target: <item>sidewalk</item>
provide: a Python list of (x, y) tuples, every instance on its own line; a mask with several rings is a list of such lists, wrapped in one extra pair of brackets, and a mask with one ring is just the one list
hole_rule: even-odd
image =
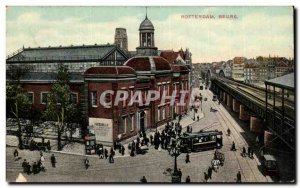
[[(71, 143), (66, 144), (61, 151), (57, 151), (57, 141), (54, 137), (54, 139), (50, 139), (52, 151), (51, 149), (51, 152), (67, 154), (84, 156), (93, 157), (97, 157), (97, 155), (85, 155), (85, 147), (84, 143), (73, 142)], [(182, 126), (183, 130), (183, 133), (188, 125), (193, 126), (194, 123), (197, 122), (192, 119), (194, 115), (191, 111), (187, 115), (183, 116), (180, 122)], [(122, 141), (121, 144), (124, 145), (125, 149), (125, 154), (126, 155), (122, 156), (117, 149), (116, 154), (115, 158), (123, 157), (127, 157), (129, 156), (128, 143), (132, 142), (134, 140), (139, 136), (137, 135)], [(6, 145), (12, 147), (17, 147), (18, 145), (18, 139), (16, 136), (10, 135), (6, 135)], [(156, 129), (151, 129), (153, 130), (147, 130), (146, 134), (147, 134), (148, 138), (152, 133), (153, 137), (156, 130)], [(199, 119), (205, 118), (203, 113), (196, 113), (195, 115), (196, 119), (199, 114)], [(160, 133), (165, 127), (165, 124), (156, 128)], [(35, 141), (41, 142), (41, 138), (34, 138)], [(110, 147), (103, 147), (110, 151)], [(175, 121), (174, 119), (173, 122), (178, 122), (178, 117)], [(45, 142), (49, 141), (47, 140), (49, 139), (45, 138)]]

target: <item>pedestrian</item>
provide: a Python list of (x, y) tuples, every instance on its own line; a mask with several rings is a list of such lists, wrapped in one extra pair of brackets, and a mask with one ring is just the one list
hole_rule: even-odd
[(125, 148), (122, 144), (121, 149), (121, 153), (123, 157), (125, 153)]
[(105, 158), (106, 160), (108, 157), (108, 150), (105, 148), (104, 152)]
[(206, 183), (208, 179), (208, 176), (206, 172), (204, 172), (204, 179)]
[(238, 171), (237, 176), (237, 182), (241, 182), (241, 175), (240, 171)]
[(53, 168), (57, 167), (56, 166), (56, 162), (57, 164), (55, 156), (53, 155), (55, 154), (52, 154), (51, 159), (51, 163)]
[(47, 148), (49, 152), (51, 149), (50, 140), (48, 140), (47, 143)]
[(164, 148), (167, 149), (168, 149), (168, 143), (170, 138), (168, 137), (170, 136), (167, 136), (165, 141), (164, 144)]
[(32, 171), (34, 175), (38, 173), (37, 167), (37, 163), (35, 161), (34, 164), (32, 166)]
[(141, 180), (140, 179), (141, 183), (147, 183), (147, 180), (145, 176), (143, 176)]
[(87, 157), (84, 161), (85, 166), (86, 170), (88, 169), (90, 165), (89, 166), (89, 161)]
[(217, 148), (214, 153), (214, 159), (217, 159), (218, 153)]
[(29, 162), (27, 162), (26, 169), (27, 174), (29, 175), (31, 172), (31, 164), (30, 166)]
[(26, 173), (27, 171), (27, 162), (25, 158), (22, 164), (23, 172)]
[(19, 158), (18, 157), (18, 151), (19, 150), (15, 149), (13, 155), (14, 153), (14, 158), (16, 162)]
[(246, 155), (246, 151), (245, 147), (243, 147), (242, 152), (242, 157), (245, 157)]
[(212, 179), (212, 168), (210, 166), (208, 169), (208, 173), (207, 174), (209, 179)]
[(117, 148), (117, 142), (115, 141), (114, 140), (113, 145), (114, 150), (118, 149)]
[(227, 131), (227, 135), (230, 136), (231, 131), (230, 130), (228, 127)]
[(181, 182), (182, 176), (182, 172), (180, 168), (178, 171), (178, 173), (180, 182)]
[(255, 150), (251, 149), (251, 157), (253, 160), (254, 156), (253, 158), (254, 152), (254, 151)]
[(135, 156), (134, 150), (132, 149), (131, 148), (130, 156), (133, 157)]
[(122, 151), (122, 146), (123, 146), (120, 142), (119, 148), (119, 152), (121, 155)]
[(40, 158), (41, 162), (44, 162), (45, 160), (44, 156), (42, 154)]
[(115, 151), (114, 151), (112, 147), (110, 150), (109, 158), (109, 162), (112, 163), (116, 162), (114, 160)]
[(248, 155), (250, 159), (251, 157), (251, 147), (249, 145), (248, 150)]
[(197, 121), (199, 121), (199, 115), (197, 115)]
[(234, 140), (231, 147), (231, 151), (236, 151)]
[(103, 145), (100, 145), (98, 151), (99, 159), (103, 159), (104, 158), (103, 153)]
[(113, 159), (111, 152), (109, 155), (109, 163), (112, 163), (112, 157)]
[(190, 183), (191, 182), (190, 177), (191, 176), (187, 176), (186, 179), (186, 183)]
[(190, 162), (189, 156), (188, 152), (186, 155), (186, 161), (185, 159), (186, 163), (188, 163)]
[(43, 165), (41, 160), (39, 160), (37, 164), (37, 166), (38, 172), (43, 171), (45, 172), (45, 167)]
[(151, 145), (154, 145), (153, 139), (153, 135), (151, 133), (150, 136), (150, 141)]

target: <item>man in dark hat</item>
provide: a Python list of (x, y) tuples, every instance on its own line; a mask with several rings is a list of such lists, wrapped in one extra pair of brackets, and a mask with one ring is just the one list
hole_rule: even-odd
[(250, 159), (251, 157), (251, 148), (252, 147), (248, 146), (248, 155)]
[(35, 161), (34, 164), (32, 166), (32, 170), (33, 174), (37, 174), (38, 172), (37, 167), (37, 163)]
[(104, 155), (106, 160), (108, 157), (108, 151), (105, 147), (104, 151)]
[(245, 147), (243, 147), (242, 152), (242, 157), (245, 157), (246, 155), (246, 151)]
[(237, 176), (237, 182), (241, 182), (241, 175), (240, 171), (238, 171)]
[(90, 165), (89, 166), (89, 161), (87, 157), (84, 161), (84, 162), (86, 169), (88, 169)]
[(52, 167), (56, 168), (54, 167), (56, 167), (56, 162), (57, 164), (55, 156), (54, 155), (53, 153), (51, 157), (51, 161)]
[(190, 177), (191, 176), (187, 176), (186, 179), (186, 183), (190, 183), (191, 182)]
[(181, 169), (178, 169), (178, 173), (180, 181), (181, 182), (182, 177), (182, 173)]
[(141, 183), (147, 183), (147, 180), (144, 175), (141, 180), (140, 179)]
[(234, 140), (231, 147), (231, 151), (236, 151)]
[(27, 172), (27, 162), (25, 158), (22, 164), (24, 174), (25, 173)]
[(188, 152), (186, 155), (186, 160), (185, 161), (186, 163), (190, 163), (190, 160)]
[(208, 171), (207, 175), (208, 173), (208, 178), (211, 179), (212, 179), (212, 168), (210, 167), (209, 166)]

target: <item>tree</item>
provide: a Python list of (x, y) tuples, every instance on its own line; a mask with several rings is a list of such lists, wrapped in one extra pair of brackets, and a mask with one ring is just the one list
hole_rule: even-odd
[(20, 114), (26, 114), (30, 109), (30, 105), (31, 105), (27, 96), (25, 92), (21, 87), (20, 85), (16, 84), (7, 83), (6, 88), (6, 98), (7, 106), (9, 110), (16, 119), (17, 121), (18, 129), (17, 134), (19, 142), (19, 147), (21, 150), (23, 146), (22, 141), (22, 130), (20, 122)]
[(69, 78), (68, 69), (63, 65), (58, 66), (58, 71), (56, 83), (53, 84), (51, 91), (48, 95), (47, 100), (47, 105), (46, 109), (43, 113), (44, 118), (48, 120), (55, 121), (56, 121), (57, 131), (58, 150), (61, 150), (62, 148), (61, 140), (61, 136), (65, 129), (66, 123), (66, 118), (70, 118), (76, 109), (75, 105), (71, 103), (70, 98), (71, 90), (70, 92), (69, 82)]

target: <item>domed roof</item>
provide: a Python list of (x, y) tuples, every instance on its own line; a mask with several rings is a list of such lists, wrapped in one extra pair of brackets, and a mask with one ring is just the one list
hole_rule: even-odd
[(147, 17), (147, 15), (145, 19), (140, 25), (139, 30), (154, 30), (154, 27), (152, 23)]
[(139, 72), (140, 71), (148, 71), (152, 72), (163, 71), (170, 71), (172, 70), (171, 66), (167, 60), (159, 56), (140, 56), (138, 57), (134, 57), (125, 62), (124, 65), (127, 66), (132, 67), (135, 71)]
[(135, 76), (136, 73), (135, 72), (131, 67), (125, 66), (102, 66), (100, 67), (92, 67), (86, 70), (84, 74), (85, 75), (91, 76), (114, 77), (130, 76), (129, 77)]

